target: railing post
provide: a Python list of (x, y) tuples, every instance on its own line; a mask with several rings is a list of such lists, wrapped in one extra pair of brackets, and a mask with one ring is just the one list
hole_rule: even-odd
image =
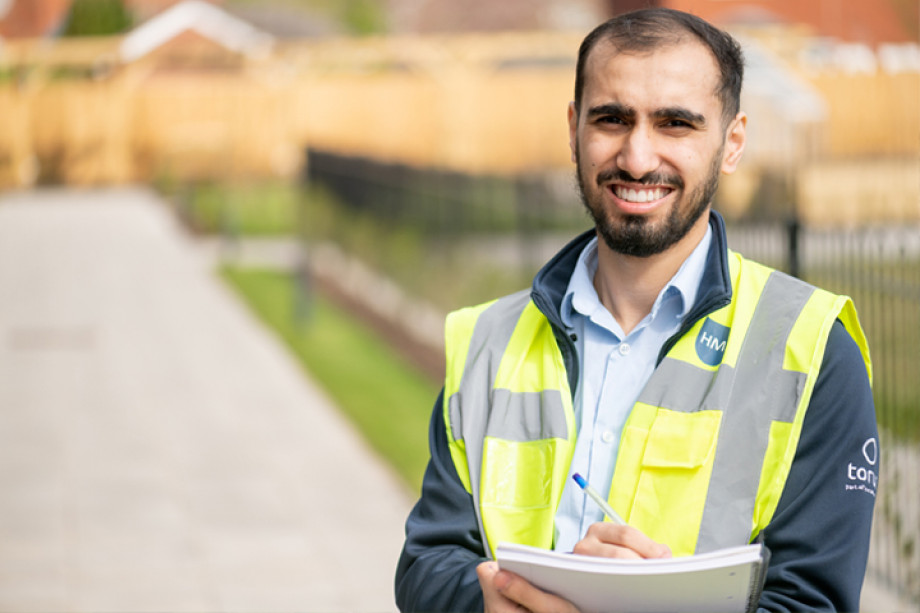
[(800, 244), (801, 224), (797, 215), (794, 214), (787, 219), (786, 227), (788, 244), (787, 257), (787, 263), (789, 274), (795, 277), (800, 277), (801, 272), (800, 251)]

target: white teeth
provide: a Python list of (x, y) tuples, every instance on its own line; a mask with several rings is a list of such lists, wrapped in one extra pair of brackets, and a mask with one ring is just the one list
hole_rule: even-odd
[(666, 195), (667, 191), (661, 188), (651, 189), (642, 189), (638, 190), (625, 188), (620, 186), (615, 186), (614, 189), (616, 196), (629, 202), (642, 203), (650, 202), (662, 198)]

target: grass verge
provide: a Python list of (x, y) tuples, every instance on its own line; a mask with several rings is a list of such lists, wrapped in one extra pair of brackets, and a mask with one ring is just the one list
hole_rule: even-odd
[(428, 457), (427, 434), (431, 408), (438, 392), (437, 386), (427, 379), (363, 324), (314, 293), (307, 302), (300, 293), (288, 272), (224, 267), (221, 275), (243, 298), (253, 311), (281, 337), (303, 366), (320, 384), (381, 456), (390, 463), (413, 491), (418, 492)]
[(178, 214), (193, 231), (205, 234), (222, 234), (230, 236), (285, 236), (294, 234), (297, 230), (301, 191), (297, 185), (281, 181), (228, 183), (202, 182), (179, 185), (161, 185), (160, 189), (175, 202)]

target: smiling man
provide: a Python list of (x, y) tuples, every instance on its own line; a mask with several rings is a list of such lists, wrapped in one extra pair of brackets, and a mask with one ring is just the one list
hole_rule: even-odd
[[(759, 607), (765, 610), (858, 610), (876, 489), (855, 487), (850, 467), (869, 460), (863, 449), (878, 450), (868, 349), (851, 301), (764, 267), (727, 249), (723, 221), (710, 207), (721, 174), (734, 172), (744, 149), (747, 118), (739, 109), (743, 67), (740, 48), (730, 36), (690, 14), (653, 8), (616, 17), (590, 32), (579, 49), (574, 99), (568, 110), (570, 145), (583, 201), (596, 227), (573, 240), (538, 273), (530, 290), (451, 314), (446, 323), (447, 373), (430, 425), (431, 457), (420, 499), (406, 523), (406, 541), (397, 571), (395, 596), (402, 611), (565, 611), (572, 605), (499, 568), (491, 558), (500, 540), (596, 556), (648, 558), (689, 555), (759, 540), (772, 554)], [(574, 472), (582, 473), (629, 525), (612, 524), (570, 479)]]

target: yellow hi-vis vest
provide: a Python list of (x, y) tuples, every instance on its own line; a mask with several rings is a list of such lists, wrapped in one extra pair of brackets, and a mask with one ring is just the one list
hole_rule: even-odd
[[(860, 348), (871, 380), (868, 348), (851, 300), (822, 290), (729, 252), (732, 302), (701, 319), (673, 345), (652, 374), (625, 422), (609, 496), (610, 505), (632, 526), (671, 548), (675, 555), (687, 555), (750, 542), (769, 523), (776, 508), (795, 453), (803, 420), (819, 372), (831, 326), (838, 317)], [(491, 556), (500, 540), (550, 549), (553, 545), (554, 516), (567, 481), (576, 438), (572, 394), (559, 344), (548, 321), (524, 291), (487, 304), (450, 313), (446, 323), (447, 367), (443, 407), (450, 451), (460, 479), (474, 500), (482, 537)]]

